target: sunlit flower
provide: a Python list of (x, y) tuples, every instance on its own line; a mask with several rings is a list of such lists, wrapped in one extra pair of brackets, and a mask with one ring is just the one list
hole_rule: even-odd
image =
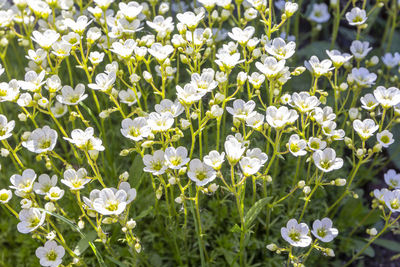
[(382, 86), (378, 86), (374, 91), (373, 93), (376, 99), (382, 107), (386, 109), (396, 105), (400, 103), (400, 91), (398, 88), (392, 87), (386, 89), (386, 88)]
[(290, 219), (287, 224), (286, 227), (282, 227), (281, 230), (281, 234), (282, 238), (286, 240), (290, 245), (297, 247), (306, 247), (310, 245), (312, 240), (310, 236), (308, 235), (309, 231), (309, 227), (305, 223), (301, 223), (299, 224), (296, 219)]
[(249, 117), (253, 116), (255, 113), (254, 108), (255, 110), (256, 105), (254, 101), (250, 100), (251, 101), (246, 102), (241, 99), (236, 99), (233, 103), (233, 107), (228, 107), (226, 108), (229, 113), (235, 118), (245, 120)]
[(389, 191), (389, 190), (385, 192), (383, 197), (386, 205), (392, 212), (400, 212), (400, 190), (398, 189), (397, 189), (393, 191)]
[(364, 59), (367, 55), (372, 49), (372, 47), (369, 47), (369, 42), (366, 41), (362, 42), (358, 40), (356, 40), (352, 42), (350, 49), (351, 53), (354, 55), (355, 59), (360, 60)]
[(310, 96), (309, 92), (302, 92), (298, 93), (293, 93), (292, 98), (292, 106), (298, 109), (301, 113), (305, 113), (310, 111), (317, 107), (320, 103), (319, 99), (315, 96)]
[(375, 124), (375, 122), (371, 119), (366, 119), (363, 121), (357, 119), (353, 121), (353, 127), (354, 129), (359, 135), (362, 140), (366, 140), (369, 138), (378, 130), (379, 126)]
[(122, 135), (134, 141), (140, 141), (147, 137), (151, 134), (151, 129), (149, 125), (148, 124), (146, 119), (142, 117), (138, 117), (133, 119), (128, 118), (124, 119), (121, 124), (122, 126), (121, 131)]
[(298, 115), (296, 111), (292, 109), (290, 111), (287, 107), (283, 106), (279, 107), (279, 109), (274, 106), (269, 106), (266, 111), (266, 120), (270, 126), (274, 127), (275, 128), (280, 129), (287, 125), (292, 124), (297, 120), (299, 115)]
[(171, 169), (175, 169), (179, 170), (180, 169), (189, 162), (190, 158), (188, 158), (188, 152), (186, 148), (181, 146), (177, 148), (172, 147), (168, 147), (165, 151), (165, 155), (164, 153), (165, 159), (165, 164)]
[(65, 254), (65, 249), (61, 246), (57, 245), (56, 241), (50, 240), (45, 243), (43, 247), (38, 247), (35, 252), (35, 255), (39, 258), (41, 266), (45, 266), (54, 267), (58, 266), (62, 263), (62, 259)]
[(326, 59), (321, 61), (315, 56), (311, 56), (310, 60), (304, 62), (305, 67), (313, 74), (317, 76), (321, 76), (327, 74), (330, 70), (334, 69), (330, 66), (332, 66), (332, 61), (328, 59)]
[(229, 37), (234, 40), (238, 42), (239, 44), (244, 46), (249, 40), (253, 35), (255, 31), (255, 28), (251, 26), (247, 26), (247, 27), (243, 29), (243, 30), (237, 27), (234, 27), (231, 32), (228, 33)]
[(311, 231), (313, 235), (321, 241), (327, 243), (327, 242), (331, 242), (338, 234), (338, 230), (337, 229), (332, 227), (332, 221), (328, 218), (324, 218), (321, 220), (315, 220), (313, 223), (313, 228)]
[(121, 190), (125, 191), (127, 196), (126, 199), (126, 203), (128, 204), (132, 202), (132, 201), (136, 199), (137, 192), (135, 188), (131, 188), (130, 184), (127, 182), (121, 182), (118, 188), (120, 190)]
[(214, 169), (200, 160), (198, 159), (194, 159), (190, 161), (189, 165), (189, 169), (187, 174), (190, 179), (194, 182), (195, 182), (197, 186), (203, 186), (212, 181), (216, 178), (216, 173)]
[(345, 16), (349, 24), (350, 25), (354, 26), (358, 26), (364, 24), (366, 21), (367, 20), (366, 11), (357, 7), (353, 7), (350, 12), (347, 12)]
[(367, 94), (360, 98), (360, 100), (362, 104), (362, 108), (370, 111), (374, 110), (375, 107), (379, 105), (379, 103), (376, 98), (375, 98), (373, 94), (367, 93), (369, 94)]
[(91, 127), (89, 127), (84, 131), (80, 129), (74, 129), (71, 133), (71, 138), (63, 137), (66, 140), (75, 145), (80, 149), (87, 151), (104, 151), (104, 147), (102, 144), (102, 140), (96, 137), (94, 137), (94, 129)]
[(43, 128), (38, 128), (33, 131), (29, 136), (27, 140), (22, 142), (22, 146), (26, 148), (30, 151), (36, 153), (41, 153), (53, 150), (56, 144), (58, 135), (56, 131), (52, 129), (48, 126), (44, 126)]
[(61, 91), (62, 94), (56, 97), (59, 102), (66, 105), (76, 105), (85, 100), (88, 96), (85, 92), (85, 86), (80, 83), (76, 85), (75, 89), (67, 85), (62, 88)]
[(223, 163), (224, 162), (225, 152), (222, 152), (221, 155), (218, 151), (214, 150), (212, 151), (210, 151), (208, 155), (204, 156), (203, 160), (205, 164), (209, 165), (210, 166), (214, 169), (216, 170), (220, 170)]
[(164, 132), (171, 128), (174, 123), (174, 119), (171, 113), (164, 113), (160, 114), (156, 112), (151, 112), (153, 113), (150, 113), (147, 119), (147, 122), (153, 132)]
[(392, 144), (394, 143), (393, 134), (387, 130), (385, 130), (377, 134), (377, 139), (378, 141), (382, 146), (383, 147), (387, 148), (388, 147)]
[(99, 193), (98, 197), (93, 202), (93, 206), (95, 210), (99, 213), (103, 215), (118, 215), (122, 213), (125, 209), (127, 204), (126, 199), (127, 201), (127, 193), (123, 190), (117, 190), (114, 188), (103, 188)]
[(51, 188), (56, 186), (57, 182), (57, 177), (58, 176), (54, 175), (50, 178), (50, 176), (46, 174), (42, 174), (38, 177), (38, 181), (33, 184), (33, 189), (35, 193), (41, 195), (45, 195)]
[(400, 188), (400, 174), (398, 173), (393, 169), (389, 169), (384, 175), (384, 179), (387, 185), (393, 188), (398, 189)]
[(327, 55), (328, 55), (332, 62), (335, 68), (339, 68), (345, 63), (349, 61), (353, 56), (347, 53), (341, 53), (340, 51), (336, 50), (330, 50), (332, 51), (326, 50)]
[(288, 146), (290, 153), (296, 157), (306, 155), (307, 151), (305, 149), (307, 145), (307, 142), (299, 137), (297, 134), (292, 134), (294, 135), (291, 135), (288, 142)]
[(26, 234), (35, 230), (39, 227), (44, 223), (46, 217), (45, 213), (36, 208), (31, 208), (27, 209), (23, 209), (19, 212), (19, 216), (18, 217), (20, 221), (17, 225), (17, 228), (20, 233)]
[(91, 181), (91, 179), (88, 179), (86, 170), (83, 168), (81, 168), (76, 171), (73, 169), (67, 169), (64, 173), (64, 179), (61, 179), (61, 182), (70, 188), (70, 190), (79, 190), (83, 189), (85, 185)]
[(235, 165), (240, 159), (244, 152), (246, 148), (244, 145), (244, 144), (234, 137), (230, 137), (228, 136), (224, 144), (226, 155), (226, 156), (228, 160), (231, 165)]
[(362, 67), (360, 68), (353, 68), (351, 72), (352, 73), (348, 75), (352, 77), (359, 87), (370, 87), (374, 84), (376, 79), (377, 79), (377, 75), (374, 73), (370, 73), (368, 70), (368, 69)]
[(146, 172), (150, 172), (154, 175), (159, 175), (163, 174), (168, 167), (167, 167), (165, 159), (165, 155), (164, 151), (160, 150), (156, 150), (153, 155), (148, 154), (143, 156), (143, 162), (145, 166), (143, 170)]
[(12, 132), (15, 126), (15, 122), (14, 120), (8, 121), (7, 117), (3, 115), (0, 114), (0, 140), (4, 140), (12, 136)]
[(330, 148), (327, 148), (323, 150), (318, 150), (314, 152), (313, 157), (314, 162), (317, 167), (324, 172), (329, 172), (334, 170), (339, 169), (343, 166), (343, 159), (339, 158), (336, 157), (336, 153), (334, 149)]
[(292, 41), (287, 43), (287, 45), (283, 38), (278, 37), (269, 42), (265, 45), (265, 51), (279, 60), (283, 59), (287, 59), (293, 56), (295, 52), (296, 44), (296, 43)]
[(273, 57), (266, 57), (263, 63), (257, 62), (256, 61), (255, 65), (259, 71), (263, 73), (267, 78), (271, 78), (276, 77), (279, 73), (281, 71), (284, 69), (286, 61), (284, 59), (277, 61), (277, 59)]
[(9, 202), (11, 200), (12, 196), (12, 191), (7, 189), (1, 189), (0, 192), (0, 202), (1, 204), (5, 204)]

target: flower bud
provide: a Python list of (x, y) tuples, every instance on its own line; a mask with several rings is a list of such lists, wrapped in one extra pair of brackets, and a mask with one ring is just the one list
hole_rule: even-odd
[(379, 143), (377, 143), (373, 148), (373, 150), (372, 148), (373, 153), (378, 153), (382, 151), (382, 145)]
[(128, 155), (129, 155), (129, 150), (127, 149), (123, 149), (120, 153), (119, 155), (124, 157)]
[(151, 83), (153, 79), (152, 74), (146, 71), (144, 71), (143, 74), (143, 78), (144, 78), (146, 82)]
[(181, 204), (182, 203), (182, 199), (179, 195), (179, 197), (175, 198), (175, 202), (178, 204)]
[(131, 230), (135, 228), (136, 226), (136, 221), (135, 221), (131, 219), (126, 223), (126, 227)]
[(186, 174), (187, 170), (187, 167), (183, 167), (179, 169), (178, 174), (178, 175), (182, 176)]
[(265, 247), (269, 250), (272, 251), (275, 251), (279, 248), (273, 243), (269, 244)]
[(119, 177), (120, 180), (124, 182), (128, 181), (129, 175), (130, 174), (126, 171), (122, 173)]
[(349, 112), (350, 121), (351, 119), (352, 121), (356, 119), (357, 119), (358, 115), (359, 115), (359, 111), (358, 108), (350, 108), (348, 112)]
[(135, 245), (135, 249), (137, 253), (140, 253), (141, 251), (141, 247), (140, 243), (136, 243)]
[(44, 207), (45, 207), (45, 210), (51, 212), (55, 212), (56, 210), (56, 208), (53, 202), (47, 202)]
[(78, 225), (78, 226), (80, 229), (84, 229), (85, 223), (83, 220), (79, 220)]
[(297, 185), (299, 185), (297, 186), (301, 189), (304, 188), (305, 184), (305, 181), (304, 180), (300, 180)]
[(309, 186), (305, 186), (303, 189), (303, 193), (307, 195), (311, 192), (311, 188)]
[(338, 186), (342, 186), (346, 185), (346, 179), (341, 178), (337, 178), (335, 181), (335, 185)]

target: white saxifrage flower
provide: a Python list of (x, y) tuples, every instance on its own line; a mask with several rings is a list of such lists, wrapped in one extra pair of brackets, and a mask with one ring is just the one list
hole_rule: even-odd
[(146, 119), (142, 117), (138, 117), (133, 119), (128, 118), (124, 119), (121, 124), (122, 128), (121, 127), (121, 132), (123, 136), (137, 142), (143, 140), (143, 139), (148, 137), (151, 133), (151, 129), (149, 125), (148, 124)]
[(60, 38), (60, 34), (53, 30), (49, 30), (51, 29), (44, 31), (43, 33), (38, 31), (33, 31), (32, 34), (32, 41), (36, 42), (37, 44), (45, 50), (47, 50)]
[(140, 92), (135, 93), (133, 90), (129, 89), (126, 90), (121, 90), (118, 94), (118, 96), (121, 102), (126, 104), (129, 106), (131, 106), (137, 103), (138, 98), (142, 97)]
[(165, 163), (170, 169), (174, 169), (178, 170), (180, 169), (189, 162), (190, 158), (188, 158), (188, 152), (186, 148), (181, 146), (177, 148), (172, 147), (168, 147), (165, 151), (165, 155), (164, 153), (165, 159)]
[(87, 171), (83, 168), (81, 168), (76, 171), (73, 169), (67, 169), (64, 173), (64, 179), (61, 179), (61, 183), (65, 184), (67, 186), (72, 190), (74, 191), (83, 189), (85, 185), (91, 181), (92, 180), (87, 178)]
[(224, 144), (227, 159), (231, 165), (234, 165), (239, 161), (243, 154), (246, 148), (243, 143), (234, 137), (230, 136), (228, 136)]
[(238, 53), (228, 54), (230, 53), (224, 52), (222, 53), (220, 53), (216, 54), (216, 58), (215, 63), (219, 66), (221, 70), (226, 71), (233, 69), (236, 65), (241, 63), (245, 61), (244, 60), (240, 60), (240, 54)]
[(244, 100), (240, 99), (236, 99), (233, 103), (233, 107), (227, 107), (226, 110), (235, 118), (245, 120), (249, 117), (253, 116), (255, 113), (254, 108), (255, 110), (256, 104), (253, 100), (246, 102)]
[(374, 73), (370, 73), (369, 70), (363, 67), (362, 67), (358, 69), (357, 68), (353, 68), (351, 74), (349, 74), (354, 80), (356, 84), (360, 87), (370, 87), (374, 84), (376, 79), (377, 79), (377, 75)]
[(255, 31), (255, 28), (251, 26), (249, 26), (243, 29), (243, 30), (237, 27), (234, 27), (231, 32), (228, 33), (228, 36), (232, 39), (236, 41), (241, 45), (243, 46), (246, 45), (246, 44), (253, 35)]
[(259, 89), (264, 82), (265, 81), (265, 77), (264, 75), (257, 72), (253, 72), (249, 77), (248, 75), (248, 81), (255, 87), (253, 88)]
[(171, 113), (164, 113), (160, 114), (155, 112), (151, 112), (153, 113), (150, 113), (147, 119), (147, 122), (153, 132), (164, 132), (170, 129), (174, 123), (174, 119)]
[(264, 121), (264, 115), (256, 112), (251, 114), (246, 118), (246, 125), (256, 130), (260, 130), (262, 128)]
[(0, 202), (1, 204), (5, 204), (9, 202), (11, 200), (12, 196), (12, 191), (7, 189), (1, 189), (0, 192)]
[(332, 227), (332, 221), (328, 218), (324, 218), (321, 220), (315, 220), (313, 223), (313, 228), (311, 231), (313, 235), (321, 241), (327, 243), (327, 242), (331, 242), (338, 234), (338, 230), (337, 229)]
[(45, 243), (43, 247), (38, 247), (35, 252), (35, 255), (39, 258), (41, 267), (42, 266), (55, 267), (60, 265), (62, 263), (62, 259), (65, 254), (65, 249), (61, 246), (57, 245), (56, 241), (50, 240)]
[(301, 139), (300, 138), (297, 134), (294, 134), (290, 136), (288, 143), (288, 147), (291, 154), (295, 156), (295, 157), (302, 156), (306, 155), (307, 153), (306, 149), (307, 143), (305, 140)]
[(310, 149), (314, 151), (321, 150), (325, 149), (327, 144), (326, 141), (322, 141), (321, 139), (314, 137), (310, 137), (307, 144)]
[(71, 138), (63, 137), (66, 140), (75, 145), (80, 149), (84, 150), (85, 151), (104, 151), (105, 148), (102, 144), (102, 140), (96, 137), (94, 137), (94, 129), (91, 127), (89, 127), (84, 131), (80, 129), (76, 129), (71, 132)]
[(46, 193), (46, 197), (50, 200), (52, 201), (56, 201), (60, 199), (64, 196), (64, 193), (65, 191), (56, 186), (56, 187), (49, 188), (51, 189)]
[(129, 204), (134, 200), (136, 199), (137, 192), (135, 188), (131, 188), (130, 184), (127, 182), (121, 182), (119, 186), (118, 185), (118, 190), (122, 190), (126, 192), (127, 197), (126, 198), (126, 203)]
[(385, 109), (387, 109), (396, 105), (400, 103), (400, 91), (398, 88), (392, 87), (386, 89), (386, 88), (382, 86), (378, 86), (373, 92), (374, 96), (381, 106)]
[(385, 53), (385, 54), (382, 58), (382, 62), (384, 63), (386, 67), (390, 69), (395, 67), (399, 65), (400, 63), (400, 53), (396, 52), (394, 54), (390, 53)]
[(339, 68), (345, 63), (349, 61), (353, 56), (347, 53), (341, 53), (340, 51), (336, 50), (330, 50), (332, 51), (326, 50), (327, 55), (328, 55), (332, 62), (335, 68)]
[(22, 146), (26, 148), (30, 151), (36, 153), (41, 153), (53, 150), (56, 144), (58, 135), (56, 131), (52, 129), (48, 126), (44, 126), (43, 128), (38, 128), (33, 131), (29, 136), (27, 140), (22, 142)]
[(286, 63), (285, 59), (279, 60), (279, 61), (274, 57), (266, 57), (263, 63), (257, 62), (256, 61), (255, 65), (259, 71), (265, 75), (268, 79), (276, 77), (284, 68)]
[(281, 237), (291, 245), (297, 247), (305, 247), (309, 246), (312, 240), (310, 236), (308, 235), (309, 231), (309, 227), (304, 223), (298, 223), (296, 219), (290, 219), (287, 224), (286, 227), (282, 227), (281, 230)]
[(333, 69), (331, 60), (327, 59), (320, 61), (317, 56), (311, 56), (310, 60), (304, 62), (305, 67), (310, 71), (313, 75), (320, 76), (327, 74), (329, 71)]
[(283, 38), (278, 37), (269, 42), (265, 45), (265, 49), (267, 53), (276, 58), (279, 60), (283, 59), (287, 59), (293, 56), (295, 52), (296, 44), (295, 42), (291, 41), (286, 44), (286, 43)]
[(366, 21), (367, 20), (366, 11), (357, 7), (353, 7), (350, 12), (347, 12), (345, 16), (349, 24), (350, 25), (354, 26), (358, 26), (364, 24)]
[(38, 177), (38, 181), (33, 184), (33, 189), (35, 193), (41, 195), (45, 195), (51, 188), (56, 186), (57, 184), (57, 177), (58, 176), (54, 175), (50, 178), (50, 176), (46, 174), (42, 174)]
[(171, 113), (174, 118), (178, 117), (178, 116), (184, 112), (184, 108), (177, 98), (173, 103), (171, 100), (167, 99), (163, 99), (160, 103), (155, 105), (155, 107), (154, 107), (156, 112), (161, 114), (162, 113)]
[(400, 191), (399, 189), (395, 189), (397, 190), (389, 191), (389, 190), (384, 193), (383, 198), (386, 205), (392, 212), (400, 212)]
[(369, 47), (369, 42), (365, 41), (366, 42), (362, 42), (358, 40), (356, 40), (352, 42), (350, 49), (351, 52), (354, 56), (356, 60), (360, 60), (364, 59), (367, 55), (372, 49), (372, 47)]
[(393, 169), (389, 169), (384, 175), (384, 179), (387, 185), (393, 188), (398, 189), (400, 188), (400, 174), (398, 173)]
[(18, 217), (20, 221), (17, 225), (17, 228), (20, 233), (26, 234), (31, 232), (35, 230), (39, 227), (44, 223), (46, 217), (45, 213), (36, 208), (30, 208), (28, 209), (24, 209), (19, 212), (19, 216)]
[(184, 85), (184, 88), (178, 85), (176, 86), (177, 96), (180, 102), (185, 105), (191, 105), (197, 102), (204, 96), (205, 92), (199, 92), (199, 91), (195, 85), (191, 83)]
[(150, 172), (154, 175), (162, 175), (166, 170), (168, 168), (165, 161), (165, 155), (164, 151), (160, 150), (156, 150), (153, 155), (148, 154), (143, 156), (143, 162), (145, 166), (143, 170), (146, 172)]
[(178, 13), (176, 16), (180, 23), (184, 24), (186, 26), (191, 30), (194, 30), (202, 19), (203, 19), (204, 15), (204, 12), (200, 12), (200, 13), (196, 15), (196, 14), (190, 11), (183, 13)]
[(99, 192), (99, 196), (93, 202), (93, 206), (95, 210), (99, 213), (103, 215), (117, 215), (121, 214), (125, 210), (127, 203), (127, 193), (123, 190), (117, 190), (114, 188), (104, 188)]
[(78, 84), (74, 89), (68, 85), (63, 87), (61, 90), (62, 95), (57, 95), (56, 97), (59, 102), (66, 105), (76, 105), (87, 98), (88, 96), (85, 92), (85, 86), (82, 84)]
[(116, 80), (116, 73), (113, 71), (107, 74), (105, 73), (101, 73), (97, 75), (96, 74), (95, 82), (97, 83), (92, 83), (88, 84), (88, 87), (94, 90), (99, 90), (107, 93), (111, 91)]
[(260, 161), (261, 165), (264, 165), (268, 159), (268, 158), (267, 154), (263, 153), (260, 148), (253, 148), (255, 149), (250, 149), (246, 151), (246, 157), (250, 158), (251, 159), (256, 159)]
[(279, 109), (274, 106), (269, 106), (266, 111), (266, 120), (270, 126), (277, 129), (281, 129), (287, 125), (292, 124), (297, 120), (299, 116), (295, 110), (290, 110), (286, 107), (285, 106), (279, 107)]
[(361, 139), (365, 141), (366, 140), (372, 136), (379, 128), (379, 126), (375, 124), (375, 122), (371, 119), (366, 119), (363, 121), (357, 119), (353, 121), (353, 127), (356, 132), (357, 132)]
[(194, 159), (190, 161), (189, 165), (189, 169), (187, 174), (190, 179), (197, 184), (195, 185), (197, 186), (203, 186), (212, 181), (216, 178), (216, 173), (214, 169), (200, 160), (198, 159)]
[(14, 120), (8, 121), (7, 117), (3, 115), (0, 114), (0, 140), (4, 140), (12, 136), (12, 132), (15, 126), (15, 122)]
[(298, 93), (293, 93), (292, 98), (292, 106), (298, 109), (300, 113), (304, 113), (308, 112), (312, 110), (319, 105), (320, 105), (320, 101), (319, 100), (316, 96), (312, 96), (307, 92), (302, 92)]
[(10, 177), (10, 181), (12, 185), (12, 186), (9, 187), (16, 190), (16, 195), (23, 197), (32, 191), (34, 182), (35, 181), (37, 176), (34, 170), (30, 169), (27, 169), (23, 171), (21, 175), (17, 174), (15, 174)]
[(243, 175), (247, 177), (253, 175), (257, 173), (262, 166), (261, 162), (259, 159), (255, 158), (251, 158), (246, 156), (240, 159), (239, 164), (243, 173)]
[(377, 140), (381, 146), (386, 148), (388, 147), (392, 144), (393, 144), (395, 140), (393, 138), (393, 134), (387, 130), (385, 130), (377, 134)]
[(373, 94), (372, 94), (369, 93), (364, 96), (360, 98), (362, 105), (361, 107), (366, 110), (370, 111), (374, 110), (375, 107), (379, 105), (379, 103), (376, 98), (375, 98)]
[(196, 85), (197, 89), (201, 94), (211, 92), (218, 86), (218, 82), (214, 80), (215, 71), (210, 68), (206, 68), (208, 69), (203, 69), (201, 75), (197, 73), (193, 73), (191, 76), (191, 84)]
[(170, 45), (166, 45), (164, 46), (160, 43), (155, 43), (151, 45), (151, 46), (148, 50), (148, 51), (157, 61), (161, 63), (165, 61), (174, 50), (174, 48)]
[(225, 152), (219, 153), (218, 151), (214, 150), (212, 151), (210, 151), (208, 155), (206, 155), (203, 159), (204, 163), (212, 167), (212, 168), (216, 170), (220, 170), (223, 163), (224, 162)]
[(26, 90), (32, 92), (37, 92), (46, 81), (44, 81), (45, 73), (45, 71), (41, 71), (38, 75), (35, 71), (29, 71), (25, 74), (24, 81), (20, 81), (18, 82), (21, 89)]
[(334, 149), (330, 148), (327, 148), (323, 150), (318, 150), (314, 152), (313, 157), (314, 162), (318, 169), (322, 170), (324, 172), (329, 172), (334, 170), (339, 169), (343, 166), (343, 159), (339, 158), (336, 157), (336, 153)]
[(330, 18), (330, 13), (329, 15), (328, 6), (324, 3), (318, 4), (314, 3), (312, 7), (312, 10), (308, 18), (310, 20), (320, 24), (321, 23), (327, 22)]

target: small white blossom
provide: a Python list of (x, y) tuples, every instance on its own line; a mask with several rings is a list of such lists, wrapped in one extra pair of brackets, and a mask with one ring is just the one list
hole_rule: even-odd
[(286, 227), (282, 227), (281, 230), (281, 234), (282, 238), (286, 240), (290, 245), (297, 247), (306, 247), (310, 245), (312, 240), (310, 236), (308, 235), (309, 231), (309, 227), (305, 223), (301, 223), (299, 224), (296, 219), (290, 219), (287, 224)]
[(383, 198), (386, 205), (392, 212), (400, 212), (400, 191), (399, 189), (395, 189), (397, 190), (389, 191), (389, 190), (384, 193)]
[(357, 7), (353, 7), (350, 12), (347, 12), (345, 16), (349, 24), (350, 25), (354, 26), (358, 26), (364, 24), (366, 21), (367, 20), (366, 11)]
[(384, 175), (384, 179), (387, 185), (395, 189), (400, 189), (400, 174), (395, 171), (394, 169), (389, 169)]
[(195, 182), (197, 186), (203, 186), (212, 181), (216, 178), (216, 173), (214, 169), (200, 160), (198, 159), (194, 159), (190, 161), (188, 173), (187, 174), (190, 179), (194, 182)]
[(317, 167), (324, 172), (329, 172), (334, 170), (339, 169), (343, 166), (343, 159), (339, 158), (336, 157), (336, 153), (334, 149), (330, 148), (327, 148), (323, 150), (318, 150), (314, 152), (313, 157), (314, 162)]
[(142, 140), (147, 137), (151, 134), (151, 129), (149, 125), (148, 124), (146, 119), (142, 117), (138, 117), (133, 119), (128, 118), (124, 119), (121, 124), (122, 128), (121, 127), (121, 132), (123, 136), (137, 142)]
[(369, 42), (365, 41), (366, 42), (362, 42), (358, 40), (356, 40), (352, 42), (350, 49), (351, 52), (354, 56), (356, 60), (360, 60), (364, 59), (367, 55), (372, 49), (372, 47), (369, 47)]
[(386, 88), (382, 86), (378, 86), (374, 91), (373, 93), (376, 99), (382, 107), (386, 109), (396, 105), (400, 103), (400, 91), (398, 88), (392, 87), (386, 89)]
[(154, 175), (162, 175), (166, 170), (168, 168), (166, 164), (164, 151), (160, 150), (156, 150), (153, 155), (148, 154), (143, 156), (143, 162), (145, 166), (143, 170), (146, 172), (150, 172)]
[(271, 126), (275, 128), (280, 129), (287, 125), (292, 124), (297, 120), (299, 115), (298, 115), (296, 111), (291, 109), (291, 110), (284, 106), (279, 107), (279, 109), (274, 106), (269, 106), (266, 111), (266, 120), (270, 126)]
[(375, 124), (375, 122), (371, 119), (366, 119), (363, 121), (357, 119), (353, 121), (353, 127), (354, 129), (358, 134), (362, 140), (366, 140), (369, 138), (378, 130), (379, 126)]
[(328, 218), (324, 218), (321, 220), (315, 220), (313, 223), (313, 228), (311, 231), (314, 236), (320, 240), (325, 243), (330, 242), (338, 235), (338, 231), (337, 229), (332, 227), (332, 221)]
[(22, 142), (22, 146), (26, 148), (30, 151), (36, 153), (41, 153), (53, 150), (56, 144), (58, 135), (56, 131), (52, 129), (48, 126), (44, 126), (43, 128), (38, 128), (33, 131), (29, 136), (27, 140)]
[(395, 140), (393, 138), (393, 134), (387, 130), (385, 130), (377, 134), (377, 140), (381, 146), (386, 148), (388, 147), (392, 144), (393, 144)]
[(20, 221), (17, 225), (17, 228), (20, 233), (26, 234), (35, 230), (39, 227), (44, 223), (46, 217), (45, 213), (36, 208), (31, 208), (27, 209), (24, 209), (19, 212), (19, 216), (18, 216)]
[(328, 6), (324, 3), (318, 4), (314, 3), (316, 4), (313, 4), (312, 10), (308, 18), (309, 19), (317, 23), (322, 23), (326, 22), (330, 19), (330, 15), (328, 10)]
[(291, 135), (288, 142), (288, 146), (289, 150), (293, 156), (297, 157), (299, 156), (303, 156), (307, 154), (307, 151), (305, 150), (307, 145), (307, 142), (299, 137), (297, 134), (292, 134), (294, 135)]
[(54, 175), (50, 178), (50, 176), (46, 174), (42, 174), (38, 177), (38, 181), (33, 184), (33, 189), (35, 193), (41, 195), (45, 195), (51, 188), (56, 186), (57, 182), (57, 177), (58, 176)]
[(385, 54), (382, 58), (382, 62), (384, 63), (386, 67), (391, 68), (393, 68), (399, 65), (400, 63), (400, 53), (396, 52), (394, 54), (390, 53), (385, 53)]
[(67, 85), (62, 88), (61, 91), (62, 94), (56, 96), (57, 100), (61, 103), (67, 105), (76, 105), (85, 100), (88, 96), (85, 92), (85, 86), (80, 83), (76, 85), (75, 89)]
[(265, 49), (267, 53), (273, 56), (279, 60), (283, 59), (287, 59), (293, 56), (295, 52), (296, 44), (296, 43), (292, 41), (287, 43), (287, 45), (283, 38), (278, 37), (269, 42), (265, 45)]
[(52, 240), (50, 240), (45, 243), (43, 247), (38, 247), (35, 252), (35, 255), (39, 258), (41, 267), (42, 266), (56, 267), (58, 266), (62, 263), (62, 259), (65, 254), (65, 250), (62, 246), (58, 246), (56, 242)]
[(5, 204), (9, 202), (11, 200), (12, 196), (12, 191), (7, 189), (1, 189), (0, 192), (0, 202), (1, 204)]
[(311, 56), (310, 60), (304, 62), (305, 67), (310, 71), (313, 75), (320, 76), (327, 74), (327, 73), (334, 68), (330, 67), (332, 66), (332, 61), (328, 59), (326, 59), (321, 61), (315, 56)]
[(257, 62), (255, 64), (258, 70), (262, 73), (268, 78), (272, 78), (275, 77), (284, 69), (286, 61), (284, 59), (277, 61), (277, 59), (273, 57), (266, 57), (263, 63)]
[(87, 173), (85, 169), (81, 168), (76, 171), (73, 169), (67, 169), (64, 173), (64, 179), (61, 179), (61, 182), (70, 188), (70, 190), (79, 190), (83, 189), (85, 185), (91, 181), (91, 180), (87, 178)]
[(174, 169), (178, 170), (180, 169), (189, 162), (190, 158), (188, 158), (188, 152), (186, 148), (181, 146), (177, 148), (172, 147), (168, 147), (165, 151), (165, 155), (164, 153), (165, 159), (165, 163), (170, 169)]
[(122, 213), (125, 209), (127, 204), (127, 193), (123, 190), (117, 190), (114, 188), (103, 188), (99, 193), (98, 197), (93, 202), (93, 206), (95, 210), (99, 213), (103, 215), (118, 215)]
[(375, 98), (373, 94), (372, 94), (369, 93), (364, 96), (360, 98), (362, 105), (361, 107), (366, 110), (370, 111), (374, 110), (375, 107), (379, 105), (379, 103), (376, 98)]
[(174, 119), (171, 113), (164, 113), (160, 114), (155, 112), (151, 112), (153, 113), (150, 113), (147, 119), (147, 122), (153, 132), (164, 132), (170, 129), (174, 123)]
[(8, 121), (7, 117), (3, 115), (0, 114), (0, 140), (4, 140), (12, 136), (12, 132), (15, 126), (15, 122), (14, 120)]
[(214, 150), (212, 151), (210, 151), (208, 155), (204, 156), (203, 160), (205, 164), (209, 165), (210, 166), (214, 169), (216, 170), (220, 170), (223, 163), (224, 162), (225, 152), (222, 152), (221, 155), (218, 151)]
[(233, 107), (228, 107), (226, 108), (229, 113), (235, 118), (245, 120), (249, 117), (253, 116), (255, 113), (254, 108), (255, 110), (256, 105), (254, 101), (252, 100), (246, 102), (241, 99), (236, 99), (233, 103)]

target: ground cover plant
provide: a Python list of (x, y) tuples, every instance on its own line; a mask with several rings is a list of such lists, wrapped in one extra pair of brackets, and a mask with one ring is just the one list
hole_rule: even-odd
[(0, 198), (0, 266), (352, 266), (388, 265), (399, 259), (400, 207), (399, 139), (400, 105), (399, 75), (400, 67), (399, 0), (368, 1), (364, 0), (299, 1), (245, 0), (146, 1), (80, 0), (2, 0), (0, 4), (0, 139), (1, 143)]

